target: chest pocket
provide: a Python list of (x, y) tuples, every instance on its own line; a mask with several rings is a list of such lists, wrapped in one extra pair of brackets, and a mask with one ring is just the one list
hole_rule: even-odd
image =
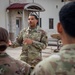
[(27, 31), (23, 33), (23, 39), (28, 38), (32, 39), (36, 41), (40, 41), (42, 36), (42, 32), (38, 31)]
[(31, 33), (29, 37), (34, 40), (36, 41), (40, 41), (41, 37), (41, 32), (35, 32)]

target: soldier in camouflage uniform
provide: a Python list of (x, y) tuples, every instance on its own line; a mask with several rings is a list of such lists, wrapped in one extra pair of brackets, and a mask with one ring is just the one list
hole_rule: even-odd
[(59, 18), (60, 22), (58, 24), (57, 28), (58, 32), (60, 35), (63, 43), (63, 47), (60, 49), (59, 53), (54, 54), (49, 57), (41, 62), (36, 66), (34, 70), (31, 74), (32, 75), (75, 75), (75, 2), (70, 2), (72, 3), (69, 3), (63, 6), (60, 11), (59, 14)]
[(46, 32), (43, 30), (37, 27), (38, 18), (36, 14), (32, 13), (30, 13), (28, 19), (29, 26), (26, 30), (25, 27), (20, 33), (17, 38), (15, 43), (13, 43), (13, 47), (17, 47), (21, 45), (24, 46), (22, 48), (22, 52), (20, 56), (22, 58), (20, 59), (28, 63), (33, 66), (35, 66), (40, 60), (41, 62), (41, 50), (46, 48), (48, 43), (47, 38)]
[(5, 29), (0, 27), (0, 75), (29, 75), (30, 69), (30, 65), (29, 65), (26, 63), (20, 60), (17, 60), (9, 56), (5, 51), (6, 47), (7, 48), (9, 41), (7, 29), (6, 31)]

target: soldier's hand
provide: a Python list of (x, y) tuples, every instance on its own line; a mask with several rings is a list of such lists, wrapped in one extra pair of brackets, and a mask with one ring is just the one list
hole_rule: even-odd
[(10, 47), (12, 44), (11, 40), (10, 39), (8, 44), (9, 44)]
[(10, 46), (8, 47), (14, 48), (13, 44), (12, 43), (10, 39), (8, 45)]
[(28, 38), (27, 38), (23, 40), (23, 43), (26, 44), (32, 44), (33, 40)]

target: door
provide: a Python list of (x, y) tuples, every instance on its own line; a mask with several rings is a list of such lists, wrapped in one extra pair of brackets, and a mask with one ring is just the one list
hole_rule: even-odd
[(21, 24), (22, 24), (21, 19), (19, 16), (17, 19), (16, 17), (16, 37), (18, 35), (22, 27)]

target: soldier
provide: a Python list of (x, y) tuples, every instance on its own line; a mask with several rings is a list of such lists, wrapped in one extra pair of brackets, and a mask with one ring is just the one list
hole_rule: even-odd
[(37, 27), (38, 20), (38, 16), (34, 13), (30, 13), (28, 19), (28, 21), (29, 25), (27, 29), (24, 28), (20, 33), (17, 38), (15, 44), (14, 42), (12, 46), (15, 47), (17, 47), (21, 45), (24, 46), (22, 48), (22, 52), (20, 56), (22, 58), (20, 59), (28, 63), (33, 66), (35, 66), (40, 60), (41, 62), (41, 50), (46, 48), (48, 43), (47, 38), (46, 32), (43, 30)]
[(7, 47), (9, 44), (9, 39), (7, 30), (1, 27), (0, 28), (0, 75), (29, 75), (30, 69), (30, 65), (29, 65), (26, 63), (20, 60), (17, 60), (9, 56), (5, 51)]
[(57, 26), (58, 33), (60, 34), (63, 44), (63, 46), (57, 54), (54, 54), (49, 57), (41, 62), (36, 66), (34, 70), (31, 74), (32, 75), (75, 75), (75, 1), (73, 2), (71, 2), (67, 4), (62, 7), (59, 13), (59, 21), (60, 21)]

